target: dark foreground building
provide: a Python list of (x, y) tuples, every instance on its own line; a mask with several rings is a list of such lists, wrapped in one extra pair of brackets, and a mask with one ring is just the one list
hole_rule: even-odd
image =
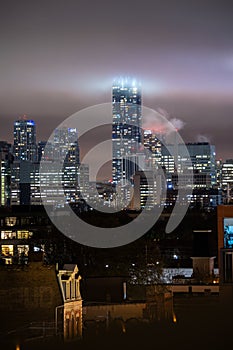
[(58, 336), (62, 339), (79, 338), (82, 334), (82, 302), (79, 287), (80, 278), (77, 266), (69, 264), (64, 266), (62, 270), (57, 270), (55, 266), (48, 265), (44, 265), (40, 262), (30, 262), (26, 265), (6, 265), (0, 267), (0, 323), (1, 329), (0, 338), (0, 342), (8, 344), (16, 343), (23, 344), (37, 338), (46, 338)]

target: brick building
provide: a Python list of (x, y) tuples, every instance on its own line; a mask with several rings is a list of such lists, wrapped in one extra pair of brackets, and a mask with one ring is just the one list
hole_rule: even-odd
[(82, 321), (82, 302), (79, 287), (80, 276), (76, 265), (65, 265), (62, 270), (57, 270), (54, 265), (43, 265), (42, 262), (30, 262), (26, 265), (10, 265), (0, 266), (0, 312), (1, 314), (0, 323), (2, 334), (8, 335), (13, 339), (21, 339), (22, 342), (29, 338), (53, 336), (59, 336), (68, 339), (74, 337), (81, 337), (82, 331), (81, 323)]

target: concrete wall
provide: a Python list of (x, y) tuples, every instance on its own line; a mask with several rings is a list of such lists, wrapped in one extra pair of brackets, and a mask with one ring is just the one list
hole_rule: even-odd
[(219, 285), (172, 285), (170, 287), (174, 294), (175, 293), (204, 293), (208, 291), (210, 291), (210, 293), (219, 293)]
[(143, 311), (146, 307), (146, 303), (134, 303), (132, 304), (123, 304), (101, 305), (92, 305), (83, 307), (83, 321), (90, 320), (104, 319), (108, 320), (110, 319), (121, 318), (125, 321), (130, 318), (143, 318)]

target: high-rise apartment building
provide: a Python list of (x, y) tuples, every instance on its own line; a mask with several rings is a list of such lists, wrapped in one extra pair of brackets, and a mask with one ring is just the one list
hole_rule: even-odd
[(139, 84), (135, 81), (131, 79), (119, 79), (114, 81), (112, 89), (112, 113), (113, 117), (112, 134), (113, 159), (112, 168), (113, 183), (119, 183), (122, 185), (126, 184), (134, 174), (125, 170), (127, 169), (131, 169), (131, 166), (125, 166), (125, 159), (135, 155), (140, 151), (141, 144), (143, 140), (142, 125), (141, 98), (141, 89)]
[[(75, 203), (78, 199), (79, 188), (78, 187), (79, 161), (79, 155), (78, 134), (76, 128), (60, 127), (54, 130), (53, 138), (46, 146), (43, 151), (43, 144), (41, 144), (41, 151), (43, 162), (51, 162), (51, 171), (49, 174), (45, 174), (41, 171), (40, 175), (41, 189), (43, 188), (43, 196), (50, 198), (51, 196), (47, 189), (49, 183), (49, 187), (53, 188), (53, 193), (54, 195), (52, 201), (54, 203), (58, 200), (55, 198), (63, 195), (62, 191), (64, 191), (65, 199), (66, 203)], [(61, 174), (56, 174), (56, 167), (54, 168), (52, 167), (53, 161), (61, 162), (63, 166), (62, 167)], [(59, 179), (60, 175), (62, 178), (62, 183), (63, 189), (59, 189)], [(47, 198), (44, 198), (45, 203)]]
[[(14, 128), (14, 145), (15, 159), (11, 167), (11, 204), (18, 205), (33, 205), (42, 204), (42, 197), (44, 202), (53, 205), (58, 204), (58, 199), (64, 195), (66, 203), (74, 203), (78, 200), (79, 196), (78, 175), (79, 177), (79, 151), (77, 130), (73, 128), (61, 128), (55, 129), (53, 138), (51, 142), (40, 141), (38, 144), (38, 157), (34, 157), (34, 151), (36, 151), (35, 124), (33, 121), (15, 121)], [(41, 160), (46, 163), (50, 171), (44, 172), (40, 168), (40, 164)], [(54, 165), (58, 161), (62, 166), (59, 172)], [(62, 178), (62, 186), (59, 185)]]
[(31, 161), (35, 161), (37, 160), (37, 156), (36, 133), (36, 125), (34, 121), (32, 120), (27, 120), (21, 119), (14, 122), (14, 144), (13, 149), (14, 159), (17, 160)]

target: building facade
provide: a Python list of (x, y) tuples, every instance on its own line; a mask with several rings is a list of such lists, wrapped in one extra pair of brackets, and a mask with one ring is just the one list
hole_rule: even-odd
[(144, 138), (143, 142), (144, 144), (144, 148), (149, 151), (148, 159), (149, 161), (149, 166), (154, 168), (155, 170), (161, 163), (161, 155), (162, 157), (161, 151), (162, 143), (161, 138), (161, 134), (159, 139), (157, 136), (157, 134), (150, 130), (144, 130)]
[(21, 119), (14, 122), (14, 144), (13, 149), (14, 159), (17, 160), (35, 161), (37, 160), (37, 156), (36, 133), (36, 125), (34, 121), (32, 120)]
[(225, 312), (230, 314), (229, 315), (232, 319), (233, 305), (233, 205), (220, 205), (217, 210), (218, 228), (218, 252), (219, 258), (220, 284), (220, 299), (222, 303), (225, 308)]
[(120, 183), (124, 185), (130, 178), (133, 174), (133, 170), (128, 172), (125, 170), (131, 168), (128, 166), (124, 166), (124, 158), (129, 157), (138, 153), (139, 153), (143, 137), (142, 129), (141, 98), (141, 86), (131, 79), (120, 79), (115, 81), (114, 81), (112, 89), (112, 114), (113, 116), (112, 133), (113, 161), (112, 166), (112, 176), (114, 184)]
[(233, 198), (233, 159), (229, 159), (222, 163), (221, 172), (221, 183), (222, 189), (224, 192), (224, 200), (225, 204), (232, 202)]
[[(215, 147), (206, 142), (202, 143), (192, 143), (173, 145), (168, 145), (168, 147), (162, 144), (161, 153), (162, 153), (161, 160), (161, 165), (166, 171), (167, 179), (171, 179), (172, 175), (176, 174), (178, 172), (181, 177), (183, 172), (182, 165), (187, 159), (184, 158), (185, 153), (184, 149), (186, 148), (189, 156), (191, 160), (192, 164), (194, 179), (194, 188), (209, 188), (216, 184), (216, 170), (215, 151)], [(175, 156), (177, 159), (177, 164), (175, 161)]]
[(13, 158), (11, 152), (11, 145), (6, 142), (2, 141), (0, 143), (0, 206), (9, 206), (10, 204), (10, 195), (11, 197), (10, 189), (10, 185), (11, 173), (10, 169)]

